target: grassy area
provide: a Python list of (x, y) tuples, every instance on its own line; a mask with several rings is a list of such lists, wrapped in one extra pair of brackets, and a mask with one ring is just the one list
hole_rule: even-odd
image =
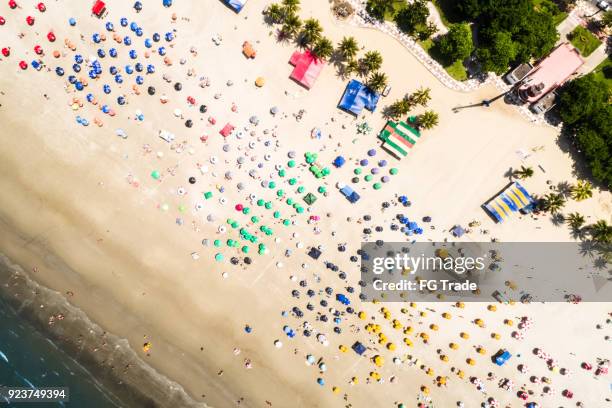
[(612, 89), (612, 60), (609, 56), (592, 71), (595, 76), (599, 79), (607, 83), (609, 89)]
[(462, 62), (463, 61), (456, 61), (450, 64), (442, 58), (436, 51), (435, 44), (432, 38), (424, 41), (418, 41), (421, 46), (431, 57), (442, 65), (450, 76), (456, 80), (463, 81), (467, 79), (467, 72)]
[(572, 32), (568, 34), (568, 38), (573, 45), (579, 50), (583, 57), (588, 57), (593, 51), (599, 47), (601, 43), (599, 39), (593, 35), (590, 31), (585, 28), (581, 26), (577, 26)]

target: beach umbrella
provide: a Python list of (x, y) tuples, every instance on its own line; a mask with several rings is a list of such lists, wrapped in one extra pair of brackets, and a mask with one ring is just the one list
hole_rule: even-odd
[(64, 74), (64, 69), (60, 67), (57, 67), (55, 71), (58, 76), (63, 76)]
[(191, 119), (189, 119), (185, 122), (185, 126), (188, 128), (191, 128), (193, 125), (193, 123)]
[(116, 67), (114, 66), (110, 66), (109, 69), (110, 74), (112, 75), (116, 75), (118, 72)]
[(23, 60), (19, 62), (19, 67), (23, 70), (27, 69), (28, 65), (25, 61), (24, 62)]
[(75, 87), (78, 91), (82, 91), (84, 88), (83, 84), (81, 83), (83, 82), (78, 81), (75, 83)]
[(117, 99), (118, 104), (120, 105), (124, 105), (126, 101), (124, 96), (119, 96)]
[(129, 36), (125, 36), (123, 40), (124, 45), (129, 46), (132, 44), (131, 38)]
[(129, 51), (129, 56), (131, 59), (135, 59), (137, 58), (137, 54), (136, 50), (133, 49)]
[(101, 108), (102, 112), (106, 114), (110, 112), (110, 107), (109, 109), (108, 105), (103, 105)]
[(166, 54), (166, 50), (165, 47), (159, 47), (158, 50), (158, 54), (162, 56), (163, 56)]
[(69, 17), (69, 25), (71, 26), (75, 26), (76, 24), (76, 19), (75, 19), (71, 17), (70, 19)]
[(109, 31), (114, 31), (114, 24), (113, 26), (112, 22), (107, 22), (105, 25), (106, 30)]
[(159, 33), (154, 33), (152, 37), (154, 42), (159, 42), (161, 37), (160, 37)]
[(151, 86), (149, 86), (147, 91), (149, 95), (153, 96), (154, 95), (156, 91), (155, 87)]
[(4, 17), (2, 16), (0, 16), (0, 26), (5, 25), (6, 21)]
[(8, 57), (10, 54), (10, 48), (6, 47), (2, 48), (2, 54), (4, 57)]
[(149, 38), (145, 39), (144, 44), (146, 48), (151, 48), (153, 44), (151, 39), (147, 39)]
[(109, 55), (113, 58), (116, 58), (118, 54), (117, 50), (115, 48), (111, 48), (109, 51)]
[(137, 12), (141, 11), (143, 6), (141, 2), (140, 1), (136, 1), (133, 6), (134, 8)]
[(131, 22), (130, 25), (130, 30), (134, 32), (138, 27), (137, 23), (135, 22)]
[(126, 65), (125, 68), (125, 72), (130, 75), (134, 72), (134, 68), (130, 65)]
[(151, 64), (147, 65), (147, 66), (146, 70), (148, 74), (153, 74), (155, 72), (155, 68), (154, 65)]
[(74, 57), (75, 62), (78, 64), (84, 63), (82, 62), (84, 61), (82, 55), (78, 54), (77, 53)]
[(102, 49), (98, 49), (97, 52), (98, 57), (103, 58), (104, 58), (106, 54), (104, 50)]
[(47, 38), (49, 42), (55, 42), (56, 38), (55, 34), (51, 31), (49, 31), (47, 35)]
[(73, 64), (72, 69), (73, 67), (74, 72), (78, 73), (79, 72), (81, 71), (81, 66), (78, 64)]
[(181, 91), (182, 89), (182, 84), (179, 82), (178, 82), (174, 84), (174, 89), (177, 91)]
[(136, 76), (136, 82), (138, 85), (142, 85), (144, 83), (144, 79), (143, 77), (139, 75), (140, 76)]
[(120, 20), (120, 24), (122, 27), (126, 27), (128, 25), (128, 21), (127, 18), (123, 17)]
[(75, 76), (74, 75), (70, 75), (68, 78), (69, 83), (74, 84), (77, 80)]
[(143, 35), (143, 31), (142, 28), (139, 27), (135, 30), (135, 34), (139, 37), (140, 37)]
[(164, 36), (166, 41), (169, 42), (173, 40), (174, 38), (174, 36), (172, 32), (168, 32), (164, 34), (166, 35)]
[(101, 38), (100, 34), (96, 33), (95, 32), (92, 36), (92, 39), (95, 44), (96, 42), (96, 44), (101, 42)]
[(207, 106), (205, 105), (200, 105), (199, 109), (200, 113), (206, 113), (207, 111)]
[(163, 3), (163, 6), (167, 8), (172, 6), (172, 0), (163, 0), (162, 5)]
[(15, 0), (9, 0), (8, 4), (11, 9), (13, 9), (17, 8), (17, 4)]
[(106, 84), (104, 85), (103, 86), (103, 91), (105, 94), (109, 94), (111, 93), (111, 89), (110, 85)]
[(44, 3), (43, 2), (39, 2), (36, 7), (37, 7), (37, 8), (40, 12), (44, 12), (46, 11), (46, 7)]
[(92, 102), (94, 99), (94, 95), (92, 93), (88, 93), (86, 96), (86, 99), (88, 102)]
[(26, 23), (31, 26), (33, 25), (35, 21), (34, 17), (30, 16), (26, 17)]
[(117, 83), (121, 84), (123, 81), (123, 79), (121, 75), (120, 74), (116, 74), (114, 78)]

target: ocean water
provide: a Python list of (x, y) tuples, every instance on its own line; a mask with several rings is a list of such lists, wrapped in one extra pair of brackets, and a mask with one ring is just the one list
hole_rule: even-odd
[(0, 397), (0, 407), (31, 408), (73, 407), (78, 408), (110, 408), (123, 406), (113, 395), (107, 392), (98, 384), (92, 375), (40, 333), (34, 327), (17, 315), (13, 309), (0, 297), (0, 385), (18, 387), (69, 387), (70, 397), (69, 401), (64, 403), (8, 403)]

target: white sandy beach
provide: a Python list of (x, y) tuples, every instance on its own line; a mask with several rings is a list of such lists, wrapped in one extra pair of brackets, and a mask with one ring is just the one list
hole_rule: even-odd
[[(68, 36), (85, 58), (96, 53), (91, 34), (104, 31), (104, 22), (89, 16), (89, 3), (66, 0), (51, 2), (32, 28), (26, 26), (22, 17), (36, 10), (10, 10), (2, 3), (0, 14), (13, 17), (1, 28), (3, 46), (11, 46), (12, 56), (0, 60), (0, 120), (2, 124), (0, 158), (0, 251), (25, 268), (37, 282), (61, 293), (74, 293), (67, 299), (107, 331), (122, 337), (156, 370), (184, 387), (191, 397), (214, 407), (242, 406), (373, 407), (416, 406), (420, 386), (428, 386), (435, 407), (453, 407), (459, 399), (474, 408), (493, 395), (504, 406), (523, 407), (515, 392), (504, 391), (485, 378), (490, 371), (534, 392), (530, 399), (544, 407), (569, 406), (580, 400), (588, 407), (609, 407), (609, 381), (580, 368), (580, 363), (609, 357), (609, 303), (498, 305), (497, 313), (489, 312), (484, 303), (468, 303), (464, 310), (445, 303), (417, 304), (410, 316), (399, 311), (405, 304), (378, 305), (356, 301), (351, 306), (368, 314), (367, 321), (346, 314), (340, 335), (332, 333), (332, 324), (315, 320), (316, 312), (306, 312), (306, 320), (331, 340), (328, 348), (301, 334), (290, 340), (281, 330), (285, 324), (297, 329), (304, 321), (280, 315), (298, 303), (303, 311), (307, 300), (291, 298), (291, 290), (301, 289), (289, 276), (307, 280), (312, 289), (358, 287), (359, 266), (348, 259), (360, 246), (364, 225), (354, 222), (365, 214), (372, 215), (370, 226), (386, 226), (374, 239), (395, 240), (403, 238), (387, 228), (396, 210), (380, 211), (381, 202), (395, 200), (395, 194), (406, 194), (414, 205), (404, 210), (417, 220), (429, 214), (437, 230), (427, 230), (421, 239), (444, 240), (451, 226), (479, 219), (489, 235), (473, 232), (464, 238), (473, 241), (572, 241), (568, 227), (554, 225), (548, 217), (517, 216), (497, 226), (480, 207), (509, 182), (507, 171), (528, 164), (536, 175), (522, 183), (532, 194), (545, 195), (551, 182), (574, 181), (571, 156), (557, 145), (558, 129), (531, 124), (501, 100), (489, 108), (466, 109), (455, 115), (451, 109), (498, 95), (490, 84), (472, 93), (458, 93), (443, 86), (398, 43), (379, 32), (335, 21), (325, 0), (303, 1), (301, 15), (317, 17), (333, 42), (352, 34), (367, 49), (380, 50), (393, 90), (365, 120), (375, 129), (370, 135), (356, 135), (355, 119), (335, 108), (347, 81), (341, 80), (329, 65), (309, 92), (289, 79), (292, 44), (279, 44), (261, 16), (267, 1), (251, 0), (238, 16), (217, 0), (206, 0), (196, 5), (180, 2), (168, 9), (149, 3), (136, 15), (128, 2), (109, 1), (109, 17), (119, 30), (119, 17), (137, 20), (147, 34), (177, 29), (177, 38), (167, 52), (175, 64), (166, 68), (157, 54), (150, 57), (157, 70), (134, 96), (127, 79), (121, 89), (129, 101), (111, 118), (86, 102), (76, 113), (70, 109), (74, 88), (51, 72), (20, 71), (18, 60), (33, 60), (32, 45), (42, 43), (50, 70), (60, 63), (68, 73), (74, 55), (62, 46)], [(376, 192), (364, 182), (357, 185), (363, 200), (353, 206), (338, 193), (334, 184), (351, 180), (355, 161), (378, 143), (375, 136), (385, 123), (379, 109), (421, 86), (431, 88), (430, 108), (440, 113), (440, 125), (424, 134), (409, 156), (400, 162), (378, 149), (377, 159), (385, 159), (400, 172)], [(275, 175), (274, 163), (286, 164), (291, 149), (300, 165), (306, 151), (319, 152), (319, 162), (328, 164), (340, 153), (348, 163), (323, 180), (329, 192), (311, 207), (321, 233), (315, 234), (304, 213), (290, 218), (296, 225), (285, 227), (247, 199), (251, 193), (270, 201), (287, 217), (296, 213), (247, 174), (261, 161), (260, 178), (286, 182)], [(270, 253), (260, 257), (252, 244), (253, 265), (233, 266), (228, 260), (238, 251), (201, 246), (202, 240), (237, 238), (217, 231), (231, 217), (246, 225), (248, 218), (233, 210), (236, 203), (248, 204), (274, 231), (274, 238), (262, 237)], [(338, 348), (375, 339), (362, 329), (372, 316), (398, 348), (393, 352), (380, 348), (388, 363), (378, 370), (385, 382), (366, 384), (366, 377), (377, 368), (369, 360)], [(611, 193), (597, 191), (589, 201), (569, 202), (564, 212), (581, 211), (589, 222), (610, 218)], [(404, 326), (415, 326), (414, 347), (406, 347), (399, 332), (378, 311), (385, 305)], [(522, 315), (535, 319), (523, 342), (512, 339), (505, 318), (517, 323)], [(545, 350), (573, 375), (553, 373), (531, 352), (536, 346)], [(309, 192), (322, 185), (301, 165), (290, 171)], [(516, 356), (502, 369), (491, 364), (490, 355), (504, 346)], [(394, 355), (404, 359), (409, 353), (435, 372), (432, 377), (416, 366), (391, 364)], [(550, 377), (557, 395), (541, 396), (543, 384), (530, 384), (531, 375)], [(225, 142), (218, 131), (227, 121), (246, 130), (242, 139), (231, 135)], [(183, 145), (181, 153), (156, 136), (160, 128), (172, 132)], [(111, 78), (89, 82), (98, 94), (107, 80), (115, 90), (108, 100), (112, 105), (120, 91)], [(322, 259), (332, 261), (349, 275), (345, 283), (322, 265)], [(104, 127), (77, 125), (75, 115), (103, 118)], [(240, 53), (243, 40), (249, 40), (258, 51), (255, 60), (248, 60)], [(306, 255), (306, 247), (324, 245), (324, 255), (317, 263)], [(308, 353), (328, 364), (326, 373), (304, 363)], [(486, 396), (468, 382), (470, 375), (479, 377), (488, 385)], [(449, 376), (447, 388), (439, 388), (431, 382), (438, 376)], [(320, 141), (309, 137), (312, 127), (320, 127), (324, 135)], [(59, 39), (52, 45), (43, 37), (52, 28)], [(425, 346), (415, 334), (428, 331), (431, 341)], [(200, 89), (198, 77), (206, 75), (212, 86)], [(68, 53), (57, 61), (51, 55), (53, 48)], [(153, 169), (164, 173), (161, 182), (149, 177)], [(487, 322), (485, 330), (471, 323), (477, 317)], [(149, 357), (141, 350), (145, 341), (153, 344)], [(224, 39), (218, 47), (210, 39), (216, 32)], [(254, 80), (265, 76), (266, 86), (256, 89)], [(573, 401), (560, 395), (566, 388), (574, 391)], [(133, 119), (138, 108), (145, 115), (142, 124)], [(439, 360), (438, 348), (450, 357), (448, 364)], [(466, 378), (460, 380), (450, 367), (464, 370)], [(247, 122), (253, 114), (261, 120), (256, 128)], [(337, 243), (347, 243), (347, 253), (336, 252)], [(125, 140), (114, 135), (118, 127), (129, 135)], [(214, 262), (216, 251), (225, 254), (225, 262)], [(529, 365), (530, 373), (520, 373), (516, 365)], [(301, 122), (293, 117), (301, 108), (306, 111)], [(156, 86), (156, 96), (147, 95), (146, 86)], [(186, 96), (194, 96), (197, 106), (187, 106)], [(200, 102), (209, 106), (206, 115), (198, 112)], [(436, 333), (426, 329), (432, 322), (441, 327)], [(461, 330), (470, 333), (469, 341), (458, 338)], [(209, 166), (209, 173), (201, 174), (197, 164)], [(475, 346), (487, 348), (487, 355), (478, 355)], [(206, 191), (213, 191), (213, 200), (201, 199)], [(68, 17), (77, 18), (76, 28), (68, 26)], [(459, 351), (449, 350), (449, 342), (458, 342)], [(465, 364), (468, 356), (478, 361), (474, 367)], [(141, 38), (133, 48), (144, 54)], [(268, 113), (273, 105), (281, 111), (274, 117)], [(173, 90), (174, 82), (182, 82), (182, 92)], [(174, 117), (174, 108), (182, 109), (183, 118)], [(249, 154), (241, 167), (235, 158)], [(454, 315), (449, 321), (440, 316), (444, 311)], [(316, 383), (318, 376), (326, 378), (323, 388)], [(172, 83), (162, 81), (164, 72), (172, 77)], [(159, 103), (162, 93), (169, 98), (168, 104)], [(193, 119), (193, 128), (183, 126), (186, 119)], [(233, 173), (232, 181), (223, 178), (227, 170)], [(281, 349), (273, 345), (278, 338), (285, 344)], [(491, 339), (492, 332), (501, 333), (501, 340)], [(351, 377), (359, 377), (359, 384), (349, 385)], [(128, 47), (116, 46), (125, 55)]]

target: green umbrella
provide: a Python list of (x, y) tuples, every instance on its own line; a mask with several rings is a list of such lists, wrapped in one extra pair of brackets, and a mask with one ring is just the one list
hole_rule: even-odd
[(153, 170), (151, 174), (151, 177), (156, 180), (159, 180), (161, 176), (160, 172), (157, 170)]
[(215, 247), (220, 247), (222, 245), (220, 240), (216, 239), (213, 243)]
[(270, 181), (268, 185), (268, 186), (270, 189), (274, 189), (276, 187), (276, 183), (274, 181)]
[(232, 247), (234, 244), (234, 240), (232, 239), (228, 239), (226, 242), (227, 246)]
[(290, 160), (291, 161), (288, 161), (287, 165), (289, 165), (287, 166), (291, 168), (295, 167), (296, 164), (294, 160)]
[(372, 180), (373, 176), (370, 174), (368, 174), (364, 177), (365, 181), (370, 182)]
[(377, 182), (378, 183), (374, 183), (373, 188), (376, 190), (380, 189), (382, 186), (382, 184)]
[(179, 212), (183, 213), (184, 211), (185, 213), (186, 208), (187, 207), (183, 204), (180, 204), (178, 207)]
[(237, 221), (233, 221), (230, 225), (231, 225), (231, 227), (235, 229), (235, 228), (239, 227), (239, 223)]
[(259, 206), (263, 206), (265, 203), (266, 202), (262, 199), (258, 199), (257, 201), (257, 205)]
[(245, 245), (246, 246), (244, 246), (241, 248), (242, 252), (246, 254), (247, 253), (249, 252), (249, 247)]
[(267, 209), (271, 209), (272, 207), (272, 203), (268, 201), (268, 202), (265, 203), (265, 208)]
[(289, 179), (289, 184), (291, 185), (295, 185), (297, 182), (298, 181), (294, 178), (290, 178), (292, 179)]
[(259, 217), (255, 216), (252, 216), (251, 218), (251, 222), (255, 223), (259, 222)]
[(286, 173), (287, 172), (283, 169), (282, 169), (278, 171), (278, 175), (281, 177), (285, 177)]
[(298, 193), (303, 193), (305, 190), (304, 186), (299, 186), (297, 190)]
[(285, 219), (284, 221), (283, 219), (283, 223), (286, 227), (287, 226), (291, 225), (291, 221), (289, 219)]
[(304, 212), (304, 208), (302, 207), (297, 207), (296, 209), (297, 213), (301, 214), (302, 213)]
[(246, 215), (250, 213), (250, 208), (248, 207), (244, 207), (242, 211), (242, 213)]
[(217, 253), (215, 256), (215, 260), (218, 261), (222, 261), (224, 258), (222, 254), (221, 253)]
[(204, 194), (204, 198), (208, 200), (208, 199), (212, 198), (213, 195), (212, 192), (208, 191), (210, 192), (205, 192)]
[(354, 174), (356, 175), (360, 175), (362, 173), (362, 169), (358, 167), (359, 168), (355, 168), (354, 170)]
[(294, 201), (293, 198), (288, 198), (286, 201), (287, 204), (289, 205), (293, 205)]
[(396, 168), (391, 168), (390, 170), (390, 174), (392, 175), (396, 175), (398, 173), (398, 169)]
[(275, 211), (273, 214), (273, 217), (276, 218), (280, 218), (281, 214), (279, 211)]
[(282, 197), (284, 194), (284, 190), (280, 189), (278, 190), (277, 191), (277, 195), (278, 197)]
[(327, 190), (326, 191), (326, 187), (322, 186), (321, 185), (318, 189), (318, 191), (320, 194), (324, 194)]

